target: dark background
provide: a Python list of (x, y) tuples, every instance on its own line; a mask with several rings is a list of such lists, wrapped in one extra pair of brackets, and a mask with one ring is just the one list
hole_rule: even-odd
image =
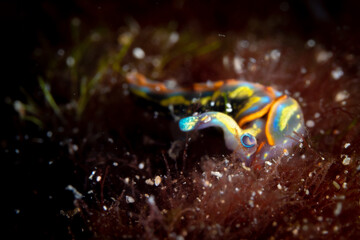
[[(141, 26), (163, 24), (171, 20), (176, 20), (182, 27), (186, 27), (189, 23), (197, 22), (204, 31), (218, 31), (222, 33), (231, 30), (240, 30), (246, 26), (251, 18), (265, 20), (272, 16), (279, 16), (284, 22), (283, 27), (278, 30), (296, 32), (305, 39), (309, 37), (322, 37), (330, 45), (335, 41), (344, 40), (337, 46), (345, 47), (350, 38), (357, 38), (360, 30), (358, 26), (360, 4), (356, 1), (330, 1), (314, 0), (302, 1), (298, 0), (290, 1), (228, 1), (224, 2), (216, 1), (121, 1), (87, 1), (77, 0), (56, 2), (50, 1), (1, 1), (0, 6), (0, 13), (2, 29), (2, 54), (5, 65), (3, 64), (3, 76), (8, 77), (2, 81), (1, 96), (17, 93), (19, 84), (25, 87), (32, 86), (35, 74), (39, 71), (38, 66), (33, 59), (34, 50), (41, 45), (38, 38), (46, 38), (52, 46), (63, 47), (70, 43), (69, 34), (69, 23), (73, 17), (80, 17), (87, 28), (102, 26), (115, 30), (124, 23), (124, 18), (130, 16), (137, 20)], [(342, 37), (338, 34), (341, 29), (341, 35), (347, 35)]]

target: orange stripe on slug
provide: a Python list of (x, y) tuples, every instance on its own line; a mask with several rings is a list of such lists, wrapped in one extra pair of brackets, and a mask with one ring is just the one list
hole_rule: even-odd
[(206, 83), (194, 83), (193, 86), (194, 90), (197, 91), (213, 91), (217, 90), (223, 86), (224, 85), (224, 81), (220, 81), (222, 80), (214, 82), (213, 81), (212, 86), (210, 86)]
[(262, 149), (265, 144), (265, 142), (261, 142), (259, 146), (254, 155), (255, 155), (260, 152), (261, 148)]
[(230, 86), (239, 84), (241, 81), (234, 79), (228, 79), (225, 81), (227, 86), (228, 84)]
[(147, 85), (147, 81), (145, 76), (139, 73), (137, 73), (135, 74), (137, 81), (138, 79), (138, 84), (143, 86)]
[(265, 89), (268, 94), (270, 95), (271, 99), (273, 99), (273, 101), (276, 97), (275, 90), (271, 87), (266, 87)]
[(254, 113), (248, 115), (242, 118), (238, 121), (238, 125), (241, 127), (245, 124), (256, 119), (260, 118), (266, 114), (269, 110), (273, 102), (271, 102), (262, 109)]
[(139, 73), (135, 73), (135, 77), (137, 81), (135, 84), (139, 84), (138, 85), (147, 87), (155, 91), (162, 92), (169, 92), (169, 91), (166, 86), (162, 83), (160, 82), (156, 82), (152, 83), (148, 81), (144, 75)]

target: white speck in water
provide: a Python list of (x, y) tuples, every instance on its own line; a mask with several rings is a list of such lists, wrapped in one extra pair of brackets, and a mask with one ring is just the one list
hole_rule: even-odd
[(317, 54), (316, 59), (317, 62), (319, 63), (323, 63), (328, 61), (333, 55), (333, 53), (332, 52), (328, 52), (323, 50), (324, 51), (321, 51)]
[(14, 212), (15, 210), (15, 214), (19, 214), (20, 213), (20, 209), (15, 209)]
[(15, 153), (18, 154), (20, 153), (19, 149), (15, 149)]
[[(160, 58), (158, 57), (153, 57), (151, 62), (155, 68), (160, 67), (161, 62), (162, 63)], [(158, 75), (158, 72), (153, 72), (151, 76), (153, 76), (155, 79)]]
[(65, 52), (63, 49), (58, 49), (57, 54), (60, 56), (64, 56)]
[(225, 67), (229, 67), (230, 65), (230, 61), (228, 56), (224, 56), (222, 60), (223, 64)]
[(286, 149), (284, 149), (283, 152), (285, 156), (288, 156), (289, 155), (289, 151)]
[(347, 155), (344, 155), (345, 157), (342, 162), (343, 165), (349, 165), (351, 161), (351, 157), (350, 159)]
[(177, 84), (176, 80), (172, 79), (168, 79), (170, 80), (166, 80), (164, 83), (165, 85), (168, 89), (176, 89), (177, 85)]
[(162, 180), (162, 178), (160, 176), (156, 176), (155, 179), (155, 186), (159, 186)]
[(269, 161), (265, 161), (265, 165), (266, 164), (270, 166), (273, 164)]
[(334, 181), (332, 182), (334, 187), (339, 190), (340, 188), (339, 182), (338, 184), (336, 181)]
[(340, 214), (342, 210), (342, 203), (340, 202), (338, 202), (334, 210), (334, 215), (336, 216), (340, 215)]
[(24, 104), (20, 101), (16, 100), (13, 105), (15, 110), (21, 115), (23, 115), (21, 116), (25, 115), (25, 109)]
[(293, 97), (298, 98), (300, 97), (300, 92), (295, 92), (293, 95)]
[(132, 197), (127, 195), (124, 197), (126, 198), (126, 202), (129, 203), (134, 203), (135, 201), (136, 200)]
[(218, 36), (221, 37), (226, 37), (226, 35), (224, 34), (220, 34), (219, 32)]
[(249, 45), (249, 41), (245, 40), (242, 40), (238, 43), (238, 47), (239, 46), (242, 48), (248, 48), (250, 44)]
[(307, 73), (307, 69), (305, 67), (301, 67), (300, 72), (302, 73), (300, 74), (304, 74)]
[(176, 32), (172, 32), (169, 37), (169, 41), (171, 44), (175, 44), (179, 39), (179, 34)]
[(342, 77), (344, 73), (342, 69), (343, 68), (338, 67), (336, 68), (335, 69), (331, 71), (331, 75), (333, 79), (337, 80)]
[(75, 152), (78, 151), (79, 148), (78, 147), (76, 144), (72, 144), (72, 146), (71, 146), (73, 151)]
[(97, 182), (100, 182), (102, 178), (101, 176), (97, 176), (96, 179)]
[(226, 112), (232, 112), (233, 111), (232, 107), (230, 103), (226, 103), (226, 110), (225, 108)]
[(316, 112), (314, 115), (314, 118), (319, 118), (320, 117), (320, 113)]
[(146, 179), (145, 182), (147, 185), (152, 185), (150, 186), (154, 185), (154, 184), (153, 180), (149, 178), (150, 179)]
[(127, 176), (124, 180), (126, 184), (129, 184), (130, 180)]
[(138, 47), (137, 47), (135, 48), (134, 48), (132, 52), (134, 57), (138, 59), (143, 59), (145, 56), (145, 52), (143, 51), (144, 50)]
[(75, 60), (72, 56), (68, 56), (70, 57), (67, 57), (66, 62), (67, 66), (69, 67), (73, 67), (75, 64)]
[(92, 172), (89, 177), (89, 180), (92, 180), (96, 172), (95, 170), (93, 171)]
[(113, 166), (116, 167), (119, 165), (118, 162), (113, 162)]
[(351, 144), (349, 143), (345, 143), (344, 146), (345, 149), (349, 147)]
[(272, 60), (277, 61), (278, 61), (281, 55), (281, 52), (277, 49), (275, 49), (271, 51), (270, 56)]
[(306, 44), (307, 46), (311, 48), (315, 46), (316, 44), (316, 43), (313, 39), (309, 39)]
[(176, 238), (176, 240), (184, 240), (185, 238), (181, 235), (177, 235)]
[(310, 128), (311, 128), (315, 126), (315, 122), (312, 120), (307, 120), (306, 122), (306, 126)]
[(54, 134), (50, 131), (47, 131), (46, 136), (49, 138), (51, 138), (53, 135)]
[(107, 211), (107, 208), (104, 204), (103, 209), (105, 211)]
[(307, 195), (311, 194), (310, 193), (308, 189), (305, 189), (305, 194)]
[(234, 67), (236, 73), (241, 73), (243, 72), (244, 64), (243, 65), (244, 59), (241, 58), (237, 56), (235, 56), (233, 61)]
[(344, 189), (347, 189), (347, 182), (344, 182), (342, 185), (343, 190)]
[(277, 186), (277, 187), (280, 191), (282, 188), (281, 184), (279, 183)]
[(147, 200), (150, 205), (155, 205), (155, 199), (153, 195), (152, 195), (147, 199), (149, 200)]
[(138, 167), (140, 168), (138, 169), (143, 169), (145, 165), (144, 164), (142, 161), (141, 163), (139, 163)]
[(84, 196), (79, 192), (78, 192), (76, 188), (75, 189), (72, 185), (68, 185), (65, 189), (71, 191), (74, 195), (75, 199), (80, 199)]
[(216, 178), (221, 178), (223, 176), (220, 172), (216, 171), (211, 171), (211, 175), (218, 177)]
[(114, 140), (112, 138), (108, 138), (108, 142), (110, 143), (114, 143)]
[(211, 101), (210, 104), (211, 107), (214, 107), (215, 105), (215, 101)]
[(350, 94), (345, 90), (338, 92), (335, 97), (335, 101), (339, 102), (343, 101), (348, 98), (349, 98)]

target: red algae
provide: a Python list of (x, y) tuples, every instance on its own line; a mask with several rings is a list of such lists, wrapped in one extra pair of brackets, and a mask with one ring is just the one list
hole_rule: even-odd
[[(151, 14), (139, 9), (135, 12), (131, 3), (125, 4), (120, 12), (128, 17), (115, 24), (109, 16), (117, 16), (112, 8), (119, 5), (106, 1), (100, 22), (110, 23), (105, 27), (88, 22), (96, 8), (76, 0), (77, 6), (86, 13), (67, 20), (67, 38), (58, 44), (42, 38), (33, 58), (39, 63), (36, 84), (23, 87), (25, 93), (7, 97), (7, 102), (13, 106), (14, 134), (1, 141), (7, 158), (13, 159), (14, 176), (20, 179), (11, 187), (29, 195), (28, 199), (19, 200), (22, 194), (14, 194), (12, 220), (14, 232), (24, 230), (31, 235), (51, 238), (94, 239), (349, 239), (359, 238), (360, 159), (357, 146), (360, 141), (360, 109), (358, 93), (360, 89), (358, 33), (344, 16), (350, 5), (343, 3), (343, 12), (332, 15), (334, 6), (321, 6), (328, 17), (322, 20), (312, 5), (299, 5), (282, 2), (275, 6), (261, 1), (271, 12), (261, 17), (250, 3), (244, 4), (249, 13), (241, 7), (239, 21), (235, 9), (240, 9), (239, 3), (227, 4), (213, 4), (205, 11), (201, 4), (191, 5), (174, 1), (153, 6)], [(272, 86), (297, 100), (304, 113), (307, 133), (295, 148), (280, 159), (266, 161), (261, 168), (248, 167), (233, 156), (225, 147), (221, 133), (213, 129), (184, 135), (178, 129), (172, 109), (162, 108), (131, 95), (124, 77), (126, 73), (135, 70), (171, 86), (188, 86), (194, 83), (234, 78)], [(304, 13), (312, 16), (312, 21), (296, 17)], [(218, 16), (208, 22), (200, 17)], [(202, 12), (198, 18), (194, 18), (194, 9)], [(169, 12), (175, 13), (170, 24), (166, 19), (170, 18)], [(34, 227), (40, 222), (43, 227)]]

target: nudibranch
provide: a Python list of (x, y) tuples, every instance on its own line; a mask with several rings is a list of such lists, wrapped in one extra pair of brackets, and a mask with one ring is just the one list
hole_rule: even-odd
[(300, 141), (305, 131), (303, 113), (296, 100), (278, 91), (271, 87), (267, 87), (260, 84), (231, 79), (205, 83), (195, 83), (191, 89), (172, 87), (168, 86), (164, 83), (150, 80), (140, 73), (128, 73), (126, 78), (131, 91), (136, 95), (165, 107), (173, 106), (186, 107), (195, 104), (200, 105), (203, 114), (195, 113), (191, 116), (180, 118), (179, 125), (180, 130), (186, 132), (212, 127), (222, 128), (226, 147), (233, 152), (237, 158), (249, 165), (260, 165), (266, 161), (288, 155), (290, 150)]

